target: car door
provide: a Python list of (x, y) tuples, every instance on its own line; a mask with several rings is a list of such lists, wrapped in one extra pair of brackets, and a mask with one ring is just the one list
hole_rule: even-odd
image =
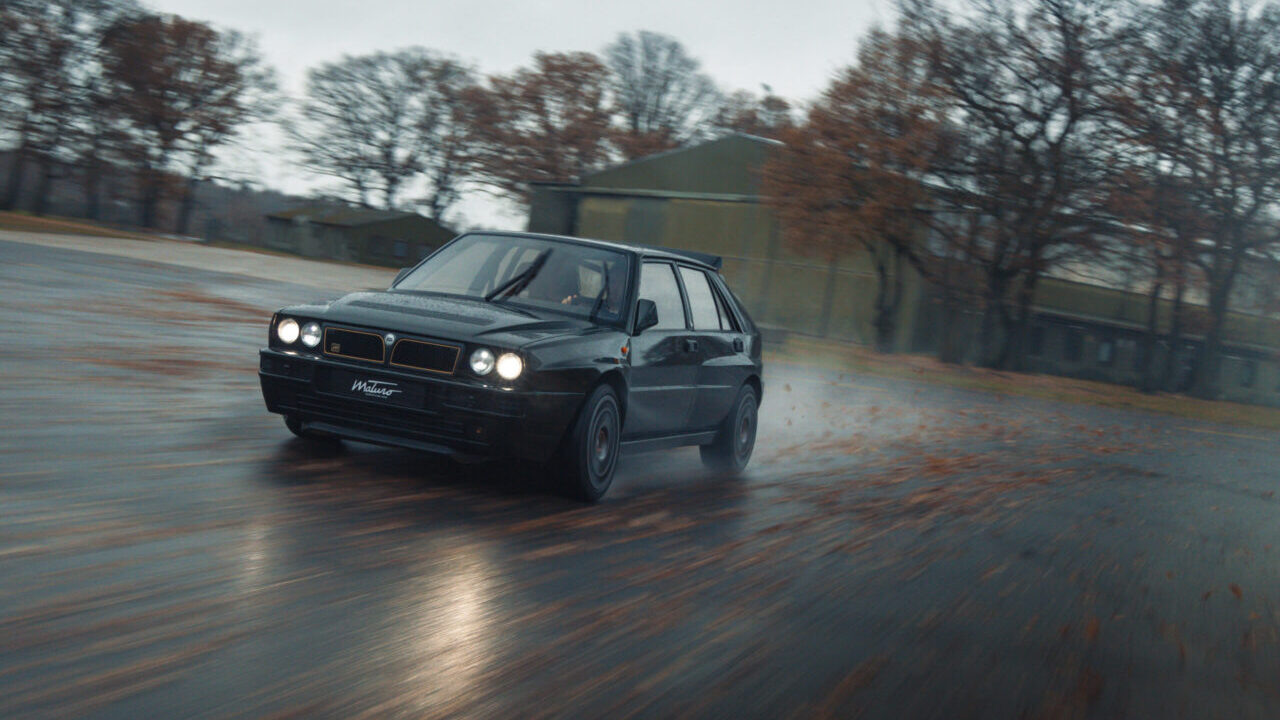
[(623, 437), (633, 439), (673, 434), (684, 432), (696, 397), (699, 358), (693, 334), (689, 327), (684, 300), (674, 266), (667, 262), (646, 261), (642, 264), (638, 297), (654, 301), (658, 312), (658, 324), (633, 336), (630, 341), (630, 389)]
[(696, 379), (698, 388), (688, 424), (693, 431), (714, 428), (730, 410), (740, 388), (753, 365), (746, 352), (745, 339), (711, 279), (703, 269), (681, 265), (679, 273), (688, 303), (699, 363)]

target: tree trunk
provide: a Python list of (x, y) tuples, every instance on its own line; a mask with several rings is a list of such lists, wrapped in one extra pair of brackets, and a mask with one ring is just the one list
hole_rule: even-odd
[(961, 312), (960, 299), (956, 290), (955, 261), (952, 245), (948, 245), (940, 281), (942, 312), (942, 324), (938, 349), (938, 357), (940, 361), (950, 364), (959, 364), (965, 361), (967, 345), (960, 342), (962, 331), (960, 325)]
[(42, 216), (46, 214), (48, 207), (48, 200), (54, 176), (54, 164), (51, 159), (46, 158), (42, 161), (40, 170), (39, 181), (33, 207), (33, 214), (37, 216)]
[(875, 344), (877, 351), (890, 354), (893, 350), (896, 306), (892, 299), (890, 283), (897, 279), (890, 277), (888, 265), (884, 260), (876, 259), (877, 289), (874, 310), (873, 326), (875, 333)]
[(1219, 371), (1221, 342), (1227, 304), (1223, 287), (1211, 289), (1209, 296), (1209, 328), (1205, 336), (1205, 340), (1198, 353), (1192, 390), (1194, 396), (1204, 399), (1217, 399), (1219, 391)]
[(394, 202), (399, 183), (398, 178), (387, 177), (384, 191), (384, 207), (388, 210), (395, 210)]
[(1219, 373), (1222, 338), (1232, 285), (1239, 267), (1241, 255), (1241, 242), (1237, 239), (1226, 268), (1210, 276), (1209, 307), (1209, 328), (1199, 355), (1193, 391), (1195, 396), (1205, 399), (1217, 399), (1220, 390)]
[(1222, 320), (1225, 309), (1220, 301), (1211, 298), (1209, 309), (1210, 326), (1198, 354), (1192, 388), (1192, 395), (1204, 399), (1217, 399), (1219, 388), (1218, 378)]
[(1167, 337), (1168, 350), (1166, 354), (1161, 385), (1166, 391), (1179, 391), (1183, 388), (1178, 387), (1177, 367), (1179, 360), (1183, 314), (1183, 299), (1185, 287), (1185, 270), (1180, 268), (1175, 273), (1175, 293), (1171, 310), (1170, 328)]
[(139, 224), (145, 228), (154, 228), (156, 224), (157, 209), (160, 197), (159, 178), (149, 171), (144, 171), (143, 192), (139, 207)]
[(938, 357), (941, 362), (952, 364), (958, 364), (963, 362), (965, 357), (965, 347), (960, 341), (961, 334), (960, 323), (961, 314), (958, 300), (953, 290), (948, 287), (944, 292), (942, 300), (942, 317), (943, 323), (938, 351)]
[(1008, 280), (1002, 271), (994, 270), (988, 273), (987, 294), (980, 335), (981, 351), (983, 355), (982, 364), (987, 367), (998, 367), (1004, 358), (1008, 343), (1008, 331), (1010, 323), (1006, 295)]
[(1155, 348), (1158, 335), (1158, 312), (1159, 300), (1163, 287), (1163, 280), (1158, 278), (1153, 285), (1148, 297), (1148, 307), (1146, 331), (1142, 339), (1142, 365), (1140, 369), (1139, 390), (1145, 393), (1150, 393), (1158, 389), (1158, 380), (1156, 374)]
[(91, 220), (99, 220), (101, 213), (100, 196), (101, 168), (96, 156), (88, 159), (85, 169), (84, 186), (86, 217)]
[(1035, 287), (1038, 281), (1038, 273), (1030, 272), (1024, 280), (1018, 294), (1017, 313), (1010, 327), (1001, 368), (1022, 371), (1026, 370), (1026, 341), (1029, 333)]
[(183, 195), (181, 199), (177, 221), (175, 227), (175, 232), (180, 235), (188, 235), (190, 220), (194, 208), (195, 196), (197, 181), (195, 176), (189, 176), (184, 183)]
[(13, 153), (3, 204), (0, 209), (7, 210), (17, 210), (21, 197), (21, 190), (25, 169), (27, 152), (25, 146), (21, 146)]

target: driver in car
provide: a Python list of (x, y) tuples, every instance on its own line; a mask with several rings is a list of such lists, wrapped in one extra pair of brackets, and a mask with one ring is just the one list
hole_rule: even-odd
[(583, 294), (581, 286), (581, 274), (578, 264), (561, 267), (555, 287), (559, 288), (558, 295), (563, 296), (559, 303), (568, 305), (594, 302), (594, 298)]

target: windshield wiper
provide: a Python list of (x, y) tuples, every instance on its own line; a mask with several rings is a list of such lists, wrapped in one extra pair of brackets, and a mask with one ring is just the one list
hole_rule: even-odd
[(485, 301), (490, 302), (502, 295), (519, 293), (531, 282), (544, 265), (552, 250), (546, 249), (533, 260), (528, 268), (509, 279), (484, 296)]
[(607, 263), (602, 263), (602, 286), (600, 294), (597, 297), (589, 316), (591, 323), (596, 321), (598, 312), (602, 309), (604, 300), (608, 294), (610, 286), (609, 281), (609, 272)]

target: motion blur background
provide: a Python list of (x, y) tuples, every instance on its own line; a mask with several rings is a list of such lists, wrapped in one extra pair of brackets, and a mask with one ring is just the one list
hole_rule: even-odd
[[(1277, 268), (1280, 135), (1275, 98), (1280, 16), (1270, 3), (1083, 1), (870, 4), (854, 10), (837, 3), (737, 12), (727, 5), (590, 9), (565, 2), (517, 8), (313, 5), (295, 22), (290, 10), (239, 3), (23, 2), (3, 2), (0, 207), (348, 261), (397, 266), (411, 264), (459, 231), (481, 227), (535, 230), (700, 249), (726, 256), (726, 273), (775, 340), (790, 332), (1006, 369), (1040, 371), (1264, 404), (1280, 404)], [(647, 15), (674, 34), (630, 27)], [(255, 34), (198, 17), (248, 24)]]
[[(0, 716), (479, 716), (1280, 717), (1280, 525), (1276, 525), (1280, 358), (1280, 4), (1229, 0), (903, 0), (899, 3), (418, 3), (0, 0), (0, 604)], [(293, 439), (261, 405), (254, 358), (273, 308), (378, 286), (463, 230), (531, 230), (710, 251), (767, 336), (765, 392), (755, 459), (743, 479), (712, 475), (687, 451), (626, 460), (608, 501), (587, 509), (545, 492), (522, 467), (472, 466), (354, 443), (322, 453)]]

